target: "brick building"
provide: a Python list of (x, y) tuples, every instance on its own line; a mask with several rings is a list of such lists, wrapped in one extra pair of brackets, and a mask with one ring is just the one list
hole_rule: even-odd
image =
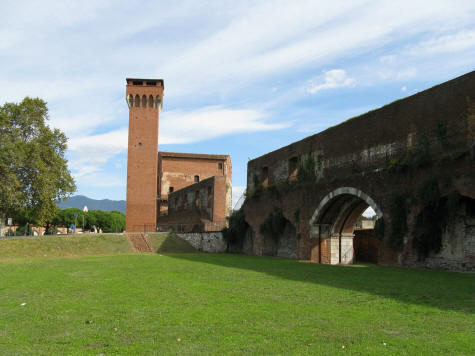
[[(126, 95), (129, 108), (129, 125), (127, 179), (126, 232), (149, 232), (157, 230), (157, 225), (163, 222), (167, 229), (176, 225), (192, 227), (203, 230), (217, 230), (226, 225), (226, 217), (231, 213), (232, 167), (229, 155), (158, 152), (158, 134), (159, 114), (162, 107), (164, 84), (163, 79), (147, 79), (127, 78)], [(174, 201), (180, 201), (182, 205), (173, 205), (170, 210), (168, 198), (170, 193), (177, 197)], [(198, 204), (200, 195), (203, 200)]]
[(160, 215), (166, 214), (168, 210), (168, 195), (188, 186), (214, 176), (224, 176), (231, 184), (232, 170), (230, 156), (226, 155), (163, 152), (158, 152), (158, 191), (160, 195), (160, 203), (159, 207)]

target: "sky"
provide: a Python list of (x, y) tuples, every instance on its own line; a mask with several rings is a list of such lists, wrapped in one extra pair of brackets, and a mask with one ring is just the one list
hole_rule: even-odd
[(387, 1), (266, 1), (185, 1), (84, 1), (16, 1), (3, 0), (0, 15), (0, 104), (20, 101), (26, 96), (43, 98), (48, 104), (50, 126), (63, 130), (69, 139), (66, 155), (78, 188), (76, 193), (95, 199), (126, 199), (126, 185), (128, 110), (125, 98), (125, 77), (164, 78), (165, 90), (159, 125), (159, 151), (231, 154), (233, 169), (233, 197), (235, 202), (245, 189), (247, 161), (323, 130), (348, 119), (451, 79), (475, 69), (475, 0)]

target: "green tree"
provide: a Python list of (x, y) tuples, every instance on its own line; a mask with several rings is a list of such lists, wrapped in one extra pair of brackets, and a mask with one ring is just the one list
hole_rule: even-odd
[(0, 107), (0, 217), (13, 216), (27, 216), (30, 223), (43, 225), (54, 216), (57, 200), (67, 198), (76, 188), (72, 177), (67, 166), (67, 161), (64, 156), (67, 138), (59, 129), (52, 129), (45, 123), (48, 119), (48, 110), (45, 102), (39, 98), (26, 98), (20, 103), (6, 103)]

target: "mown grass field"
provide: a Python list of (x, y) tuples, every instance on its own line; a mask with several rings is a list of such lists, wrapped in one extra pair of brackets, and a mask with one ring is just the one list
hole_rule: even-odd
[[(475, 275), (469, 274), (372, 266), (347, 267), (318, 265), (283, 259), (236, 255), (187, 253), (166, 255), (127, 253), (127, 246), (117, 255), (103, 247), (105, 255), (65, 257), (58, 250), (55, 256), (7, 258), (0, 252), (0, 355), (112, 355), (221, 354), (339, 355), (475, 355)], [(172, 248), (174, 239), (155, 240), (154, 246), (168, 245), (168, 249), (177, 252), (180, 248)], [(0, 250), (7, 244), (0, 240)]]

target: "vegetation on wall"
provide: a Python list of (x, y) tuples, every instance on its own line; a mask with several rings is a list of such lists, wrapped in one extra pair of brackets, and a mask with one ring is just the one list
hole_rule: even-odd
[(281, 209), (276, 209), (267, 216), (260, 226), (260, 233), (271, 237), (277, 241), (283, 233), (287, 221), (284, 217)]
[(249, 226), (245, 220), (245, 215), (243, 209), (233, 212), (228, 219), (228, 227), (223, 228), (221, 231), (225, 240), (232, 244), (241, 243), (244, 239), (246, 233)]
[(425, 258), (432, 251), (436, 253), (440, 251), (442, 239), (442, 232), (441, 223), (444, 219), (443, 210), (443, 206), (441, 205), (440, 194), (437, 181), (434, 179), (423, 184), (419, 189), (418, 195), (419, 201), (422, 211), (417, 215), (414, 228), (413, 237), (413, 245), (420, 257)]
[(255, 198), (260, 196), (264, 190), (264, 188), (262, 184), (260, 183), (259, 178), (256, 174), (253, 174), (252, 178), (253, 182), (253, 188), (249, 191), (246, 192), (246, 199), (250, 199)]
[(435, 132), (439, 142), (444, 150), (448, 148), (449, 143), (448, 145), (447, 126), (447, 122), (442, 120), (438, 120)]
[(311, 154), (309, 154), (305, 159), (301, 160), (301, 161), (297, 174), (297, 181), (300, 183), (314, 182), (316, 178), (315, 171), (315, 162)]

